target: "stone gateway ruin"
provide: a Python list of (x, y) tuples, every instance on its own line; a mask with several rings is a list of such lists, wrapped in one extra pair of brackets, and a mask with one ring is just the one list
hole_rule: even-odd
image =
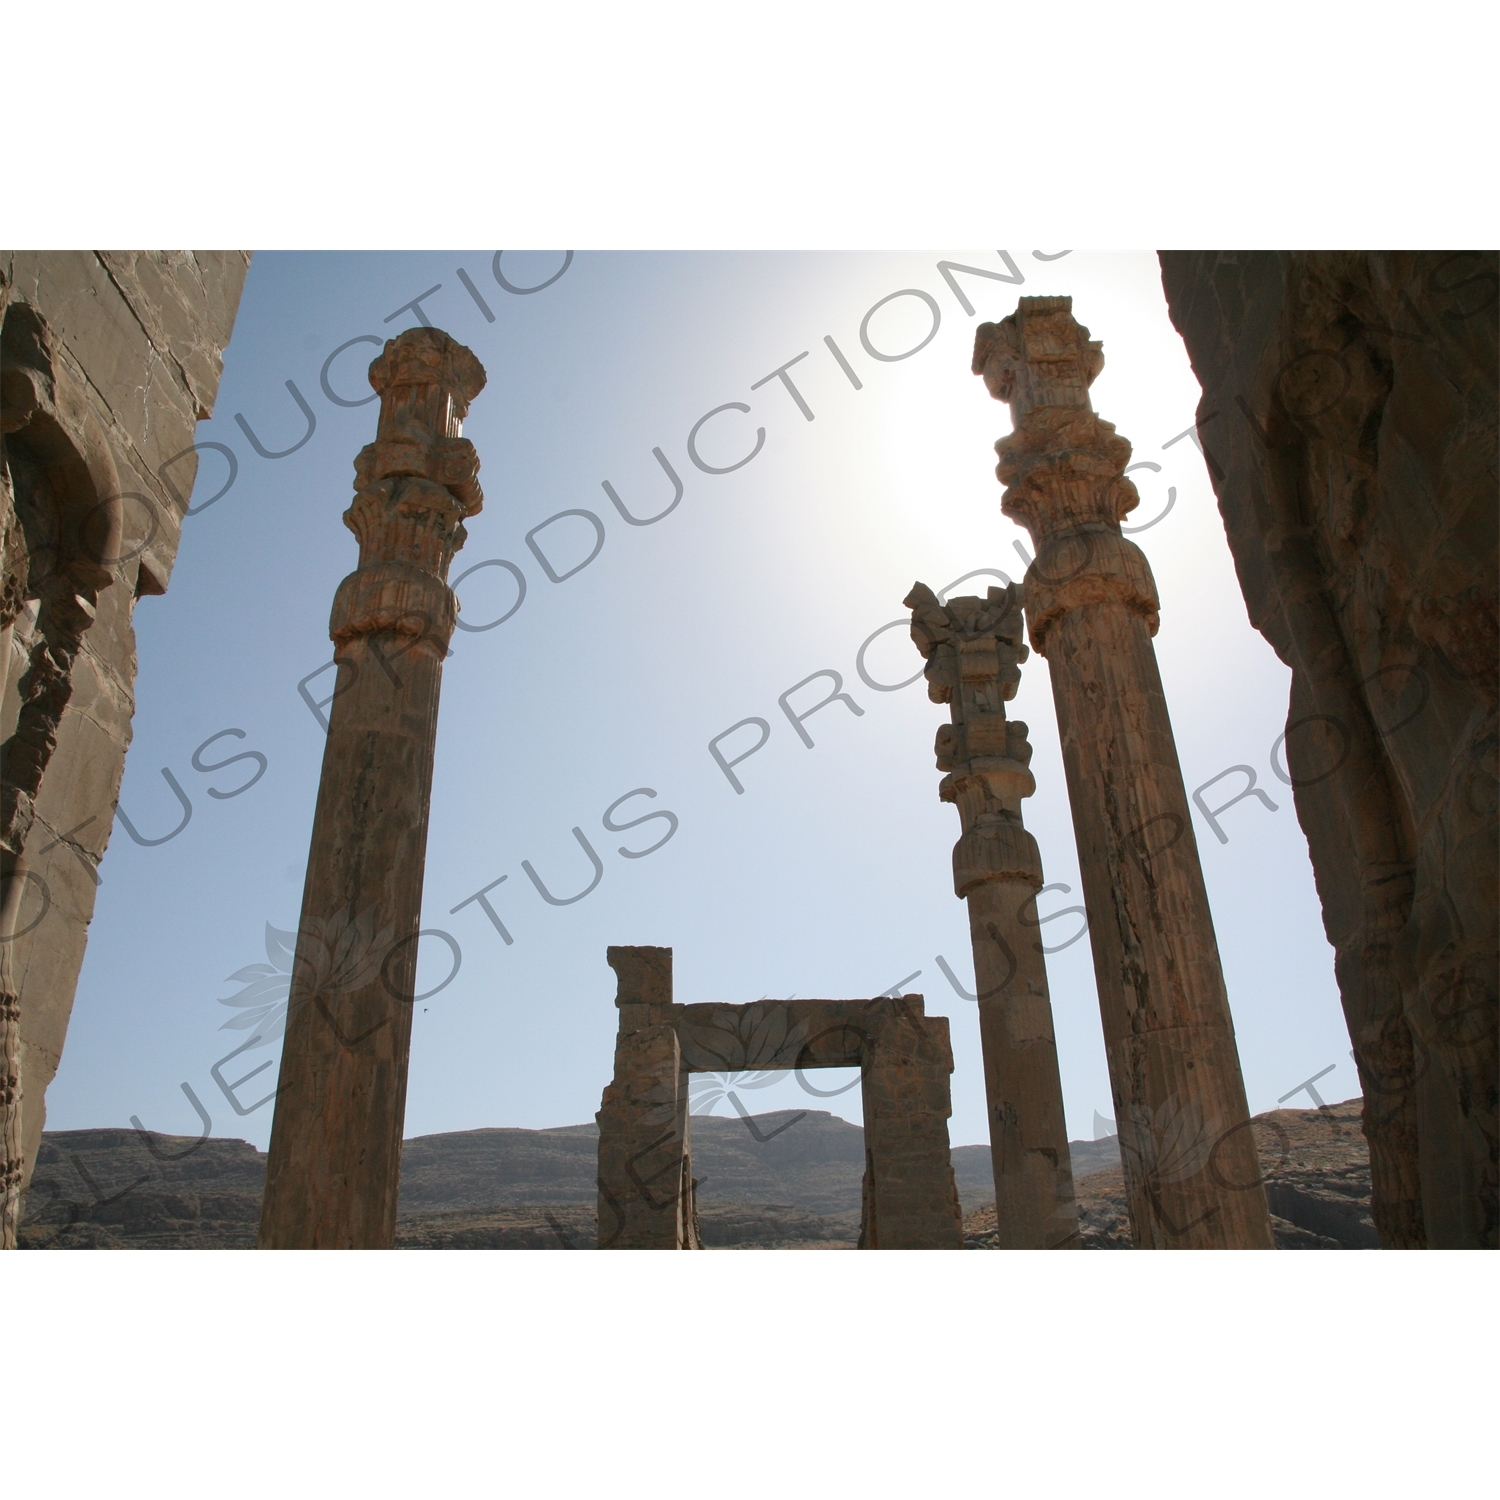
[(962, 1249), (962, 1225), (947, 1128), (953, 1063), (946, 1018), (926, 1017), (920, 995), (859, 1000), (768, 1000), (746, 1005), (674, 1003), (670, 947), (609, 947), (607, 960), (616, 973), (619, 1020), (614, 1072), (597, 1116), (599, 1127), (598, 1221), (600, 1249), (701, 1249), (692, 1166), (688, 1081), (690, 1073), (860, 1068), (866, 1157), (859, 1245), (860, 1249)]

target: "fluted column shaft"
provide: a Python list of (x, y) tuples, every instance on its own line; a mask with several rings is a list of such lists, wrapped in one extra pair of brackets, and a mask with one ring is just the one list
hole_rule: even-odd
[(475, 451), (458, 433), (467, 405), (484, 385), (484, 372), (470, 352), (435, 329), (421, 328), (388, 342), (369, 375), (382, 400), (377, 440), (356, 459), (357, 494), (344, 520), (360, 541), (360, 564), (336, 593), (330, 626), (338, 666), (303, 897), (259, 1238), (261, 1248), (386, 1248), (394, 1242), (425, 853), (442, 664), (456, 619), (456, 603), (446, 581), (451, 556), (464, 541), (463, 518), (481, 508)]
[(986, 881), (970, 890), (966, 896), (975, 970), (996, 1205), (998, 1243), (1003, 1249), (1077, 1249), (1081, 1243), (1049, 988), (1033, 905), (1042, 883), (1039, 857), (1033, 878)]

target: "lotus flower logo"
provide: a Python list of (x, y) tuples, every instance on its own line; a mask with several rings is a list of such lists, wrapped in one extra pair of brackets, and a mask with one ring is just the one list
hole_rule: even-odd
[(312, 918), (300, 928), (301, 943), (297, 961), (302, 967), (294, 972), (299, 983), (314, 994), (328, 996), (345, 993), (365, 987), (380, 977), (383, 965), (397, 941), (390, 926), (377, 935), (373, 932), (375, 911), (372, 907), (353, 920), (342, 915), (326, 919)]
[(695, 1114), (711, 1114), (722, 1099), (729, 1098), (738, 1108), (733, 1091), (759, 1089), (775, 1085), (783, 1074), (795, 1067), (808, 1036), (806, 1023), (792, 1024), (790, 1011), (782, 1001), (764, 1001), (741, 1009), (729, 1006), (714, 1012), (710, 1022), (678, 1028), (683, 1058), (694, 1072), (690, 1084), (691, 1111)]
[(301, 928), (302, 952), (297, 956), (299, 933), (279, 930), (266, 923), (264, 943), (269, 964), (255, 963), (239, 969), (226, 980), (244, 985), (238, 993), (217, 1002), (241, 1011), (218, 1029), (256, 1030), (247, 1050), (270, 1044), (284, 1032), (291, 983), (295, 974), (314, 995), (334, 995), (363, 987), (379, 977), (384, 961), (395, 943), (390, 928), (375, 937), (373, 907), (354, 920), (312, 918)]
[(1201, 1107), (1192, 1101), (1180, 1105), (1176, 1094), (1171, 1095), (1154, 1111), (1143, 1105), (1134, 1105), (1121, 1114), (1119, 1134), (1121, 1149), (1133, 1174), (1153, 1193), (1164, 1185), (1192, 1178), (1205, 1168), (1217, 1142), (1221, 1116), (1205, 1121)]
[(734, 1091), (745, 1091), (772, 1086), (781, 1080), (782, 1071), (752, 1071), (746, 1072), (726, 1071), (713, 1073), (693, 1073), (690, 1082), (690, 1112), (696, 1115), (711, 1115), (719, 1103), (730, 1097)]
[(265, 950), (270, 963), (249, 964), (227, 977), (227, 982), (241, 983), (245, 987), (232, 996), (219, 999), (218, 1003), (242, 1011), (226, 1021), (219, 1029), (245, 1030), (256, 1026), (257, 1032), (246, 1051), (269, 1044), (284, 1032), (297, 933), (278, 930), (267, 923), (265, 927)]

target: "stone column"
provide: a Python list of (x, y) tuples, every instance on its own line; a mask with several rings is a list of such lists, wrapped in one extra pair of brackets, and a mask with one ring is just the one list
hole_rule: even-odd
[(946, 1017), (925, 1018), (922, 996), (910, 995), (871, 1004), (862, 1067), (862, 1089), (866, 1166), (862, 1194), (861, 1249), (963, 1249), (962, 1215), (951, 1160), (947, 1121), (951, 1114), (949, 1079), (953, 1062)]
[(1004, 513), (1031, 531), (1037, 555), (1025, 578), (1025, 610), (1032, 646), (1049, 661), (1086, 902), (1135, 1242), (1137, 1248), (1272, 1248), (1273, 1244), (1211, 915), (1153, 645), (1160, 605), (1144, 554), (1121, 535), (1120, 521), (1139, 501), (1125, 476), (1131, 446), (1093, 413), (1087, 391), (1103, 366), (1102, 349), (1072, 317), (1071, 298), (1022, 298), (1014, 316), (977, 330), (973, 367), (995, 398), (1009, 403), (1015, 432), (997, 444)]
[(424, 326), (391, 339), (370, 368), (370, 382), (381, 398), (377, 437), (356, 458), (356, 496), (344, 519), (360, 542), (360, 565), (338, 588), (329, 625), (339, 669), (314, 819), (259, 1235), (261, 1248), (373, 1248), (393, 1246), (428, 818), (441, 672), (456, 617), (456, 601), (446, 582), (452, 555), (465, 541), (464, 519), (481, 509), (477, 455), (460, 430), (468, 405), (484, 386), (486, 374), (472, 353), (441, 332)]
[(946, 773), (938, 794), (960, 810), (962, 834), (953, 854), (955, 892), (968, 906), (977, 990), (1000, 1246), (1007, 1249), (1077, 1248), (1081, 1245), (1043, 945), (1034, 903), (1043, 881), (1039, 850), (1022, 823), (1021, 799), (1035, 792), (1026, 724), (1006, 719), (1004, 703), (1014, 697), (1026, 655), (1019, 587), (989, 588), (987, 598), (957, 597), (945, 606), (919, 582), (904, 601), (913, 612), (912, 638), (925, 658), (930, 699), (951, 705), (952, 723), (939, 728), (936, 747), (938, 769)]
[(613, 1080), (605, 1089), (598, 1114), (598, 1244), (600, 1249), (699, 1249), (690, 1152), (688, 1071), (681, 1052), (672, 993), (672, 951), (669, 947), (611, 946), (606, 959), (618, 976), (616, 1004), (620, 1012)]

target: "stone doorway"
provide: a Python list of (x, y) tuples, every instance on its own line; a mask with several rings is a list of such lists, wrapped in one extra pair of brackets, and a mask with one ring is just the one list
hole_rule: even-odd
[(950, 1158), (947, 1121), (951, 1112), (949, 1081), (953, 1065), (946, 1018), (925, 1016), (921, 995), (855, 1000), (765, 1000), (746, 1005), (673, 1003), (671, 948), (610, 947), (606, 958), (617, 974), (619, 1022), (613, 1080), (603, 1093), (599, 1122), (599, 1248), (701, 1249), (691, 1157), (690, 1077), (693, 1073), (860, 1068), (866, 1153), (860, 1249), (961, 1249), (961, 1216)]

